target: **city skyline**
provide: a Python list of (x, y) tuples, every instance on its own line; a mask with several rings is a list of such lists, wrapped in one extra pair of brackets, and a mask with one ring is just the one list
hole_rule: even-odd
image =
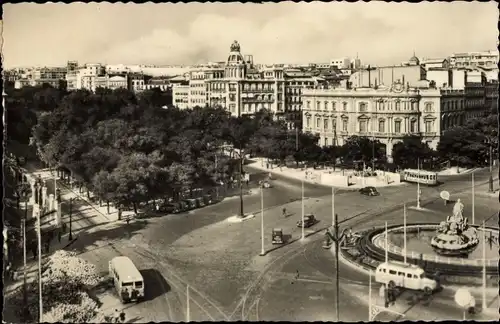
[(253, 55), (257, 63), (292, 63), (327, 62), (338, 57), (359, 55), (363, 62), (374, 64), (388, 64), (401, 62), (413, 55), (428, 57), (444, 57), (456, 52), (489, 50), (496, 48), (498, 13), (495, 3), (468, 3), (464, 2), (442, 3), (362, 3), (336, 3), (220, 4), (95, 4), (8, 4), (4, 5), (3, 38), (3, 59), (5, 68), (24, 66), (62, 66), (69, 60), (110, 64), (183, 64), (187, 65), (225, 60), (232, 40), (239, 40), (243, 54)]

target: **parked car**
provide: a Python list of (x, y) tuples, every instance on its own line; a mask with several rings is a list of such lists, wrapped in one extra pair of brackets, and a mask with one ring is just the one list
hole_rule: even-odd
[[(312, 226), (318, 222), (318, 221), (313, 214), (306, 214), (308, 215), (304, 215), (304, 227), (307, 228)], [(302, 227), (302, 220), (299, 220), (297, 223), (297, 227)]]
[(196, 203), (196, 207), (199, 208), (200, 208), (205, 206), (205, 203), (203, 197), (197, 197), (199, 198), (195, 198)]
[(187, 207), (188, 211), (189, 210), (197, 208), (197, 203), (196, 199), (184, 199), (183, 201), (186, 203)]
[(205, 205), (209, 205), (214, 203), (214, 200), (211, 195), (207, 194), (203, 196), (203, 198)]
[(371, 187), (365, 187), (359, 190), (360, 193), (364, 195), (371, 196), (379, 196), (380, 194), (375, 187)]
[(187, 202), (183, 200), (182, 200), (178, 202), (181, 211), (186, 211), (190, 209)]
[(165, 203), (159, 205), (158, 210), (159, 212), (170, 213), (179, 213), (182, 209), (179, 203)]

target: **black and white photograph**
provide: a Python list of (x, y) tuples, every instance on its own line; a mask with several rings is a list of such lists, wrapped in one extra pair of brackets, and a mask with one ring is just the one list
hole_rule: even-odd
[(391, 2), (377, 1), (122, 3), (86, 2), (10, 3), (2, 3), (1, 36), (3, 130), (3, 322), (12, 323), (271, 322), (497, 321), (499, 317), (499, 216), (500, 212), (498, 80), (499, 70), (499, 10), (497, 2)]

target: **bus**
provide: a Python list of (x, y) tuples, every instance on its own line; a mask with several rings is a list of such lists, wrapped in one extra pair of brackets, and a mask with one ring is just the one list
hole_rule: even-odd
[(438, 282), (435, 279), (428, 276), (422, 268), (416, 265), (408, 264), (401, 262), (392, 261), (390, 262), (385, 262), (378, 265), (375, 271), (375, 281), (382, 284), (387, 285), (391, 288), (400, 287), (415, 290), (422, 290), (426, 293), (429, 294), (436, 290), (439, 286)]
[(424, 170), (406, 169), (403, 172), (403, 180), (407, 182), (410, 182), (419, 183), (432, 186), (438, 184), (437, 176), (437, 172), (428, 171)]
[(142, 275), (131, 260), (125, 256), (118, 256), (109, 261), (109, 274), (113, 279), (115, 288), (122, 303), (125, 303), (133, 301), (139, 301), (144, 298), (144, 281)]

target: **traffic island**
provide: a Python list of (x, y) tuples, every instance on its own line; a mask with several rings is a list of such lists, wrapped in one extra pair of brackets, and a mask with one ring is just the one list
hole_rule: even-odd
[(244, 216), (243, 217), (239, 215), (235, 215), (231, 216), (230, 217), (226, 219), (229, 223), (240, 223), (247, 220), (254, 218), (256, 216), (253, 214), (248, 214)]
[[(429, 274), (440, 274), (440, 278), (442, 283), (457, 285), (471, 285), (476, 286), (482, 284), (482, 262), (462, 258), (454, 260), (453, 258), (433, 256), (423, 253), (408, 252), (406, 259), (408, 263), (418, 265), (425, 269)], [(385, 241), (380, 239), (384, 237), (385, 228), (376, 228), (353, 235), (352, 241), (346, 242), (341, 242), (341, 247), (339, 256), (341, 260), (367, 273), (374, 271), (379, 264), (385, 261)], [(388, 228), (389, 237), (391, 237), (391, 241), (387, 246), (387, 255), (389, 260), (400, 262), (404, 260), (402, 250), (399, 245), (394, 243), (390, 232), (402, 231), (402, 225), (395, 225)], [(486, 269), (488, 285), (494, 284), (498, 277), (496, 263), (494, 264), (488, 260)], [(432, 228), (433, 232), (441, 224), (407, 224), (408, 232), (417, 227), (423, 232)], [(498, 228), (486, 228), (486, 231), (493, 231), (498, 233)], [(333, 249), (330, 250), (334, 253)]]

